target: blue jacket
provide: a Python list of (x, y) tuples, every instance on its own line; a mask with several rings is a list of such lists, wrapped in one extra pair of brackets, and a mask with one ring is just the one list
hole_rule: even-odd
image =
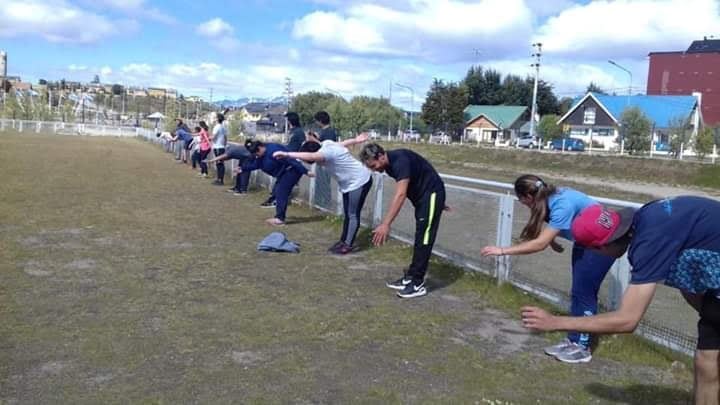
[(272, 156), (274, 152), (281, 151), (287, 152), (287, 149), (283, 145), (271, 143), (265, 145), (266, 150), (263, 156), (245, 162), (242, 166), (242, 171), (251, 171), (259, 169), (271, 176), (277, 178), (286, 170), (294, 169), (304, 175), (308, 172), (304, 165), (295, 159), (276, 159)]

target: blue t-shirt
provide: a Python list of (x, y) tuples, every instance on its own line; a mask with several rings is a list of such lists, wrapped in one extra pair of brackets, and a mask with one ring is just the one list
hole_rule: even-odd
[(278, 151), (288, 152), (284, 145), (269, 143), (265, 145), (265, 152), (263, 156), (245, 161), (242, 165), (242, 171), (251, 171), (259, 169), (271, 176), (276, 178), (283, 174), (285, 170), (293, 169), (304, 175), (307, 173), (307, 169), (298, 160), (289, 158), (281, 159), (277, 159), (273, 157), (273, 154)]
[(176, 134), (182, 141), (186, 142), (190, 142), (193, 138), (192, 134), (185, 130), (181, 128), (182, 129), (177, 129)]
[(702, 197), (683, 196), (654, 201), (645, 205), (635, 213), (633, 221), (633, 236), (627, 253), (631, 266), (631, 284), (657, 283), (664, 280), (666, 285), (694, 293), (720, 288), (720, 202)]
[(574, 219), (582, 210), (591, 205), (597, 204), (597, 202), (581, 192), (570, 188), (560, 188), (557, 192), (548, 198), (548, 203), (549, 213), (548, 226), (559, 231), (560, 236), (570, 241), (574, 240), (571, 233), (571, 226)]

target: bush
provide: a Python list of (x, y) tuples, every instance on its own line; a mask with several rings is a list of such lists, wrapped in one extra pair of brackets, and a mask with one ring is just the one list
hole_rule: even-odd
[(712, 129), (707, 126), (698, 133), (694, 142), (694, 147), (696, 155), (699, 160), (703, 160), (706, 155), (712, 153), (714, 144), (714, 133)]
[(622, 115), (621, 120), (625, 133), (625, 148), (631, 154), (648, 151), (650, 149), (651, 135), (651, 122), (643, 112), (638, 107), (633, 107), (625, 110)]

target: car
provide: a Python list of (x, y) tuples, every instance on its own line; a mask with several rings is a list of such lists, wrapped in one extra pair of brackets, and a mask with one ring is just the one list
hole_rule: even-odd
[(575, 138), (562, 138), (560, 139), (556, 139), (551, 142), (550, 147), (553, 150), (578, 151), (581, 152), (585, 150), (585, 143), (581, 139)]
[(520, 148), (528, 148), (533, 149), (538, 148), (541, 144), (541, 140), (535, 136), (525, 135), (519, 137), (516, 142), (516, 146)]
[(375, 130), (373, 129), (368, 132), (368, 135), (371, 140), (376, 140), (380, 138), (380, 134)]
[(429, 141), (429, 143), (446, 144), (450, 144), (451, 140), (450, 136), (446, 134), (447, 133), (441, 131), (434, 134), (430, 136)]
[(658, 142), (656, 143), (655, 144), (655, 151), (668, 152), (672, 151), (671, 150), (671, 148), (669, 144), (664, 142)]

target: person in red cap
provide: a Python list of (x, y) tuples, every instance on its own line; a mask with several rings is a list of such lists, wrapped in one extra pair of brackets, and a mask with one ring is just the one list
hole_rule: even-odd
[(615, 211), (597, 205), (586, 208), (572, 223), (572, 233), (576, 243), (595, 249), (602, 254), (617, 258), (626, 253), (632, 267), (630, 284), (623, 296), (620, 308), (615, 311), (588, 317), (554, 316), (538, 307), (522, 307), (522, 323), (527, 328), (540, 331), (575, 330), (593, 333), (628, 333), (635, 330), (647, 309), (659, 283), (679, 289), (687, 302), (699, 313), (697, 349), (695, 355), (695, 404), (720, 404), (720, 202), (702, 197), (682, 196), (654, 201), (647, 204), (635, 212), (631, 209)]
[[(583, 193), (572, 188), (558, 187), (547, 183), (537, 176), (529, 174), (518, 177), (514, 184), (515, 193), (520, 202), (530, 209), (530, 219), (520, 235), (520, 242), (511, 246), (486, 246), (481, 251), (482, 256), (525, 255), (540, 252), (550, 247), (557, 252), (562, 252), (563, 248), (555, 242), (557, 237), (572, 241), (571, 226), (575, 217), (588, 207), (599, 203)], [(592, 316), (598, 312), (598, 293), (603, 280), (614, 262), (614, 258), (602, 255), (575, 243), (572, 248), (571, 263), (572, 286), (571, 291), (570, 313), (575, 316)], [(546, 354), (566, 363), (584, 363), (592, 360), (591, 348), (592, 338), (590, 334), (570, 330), (566, 337), (558, 343), (544, 348)]]

